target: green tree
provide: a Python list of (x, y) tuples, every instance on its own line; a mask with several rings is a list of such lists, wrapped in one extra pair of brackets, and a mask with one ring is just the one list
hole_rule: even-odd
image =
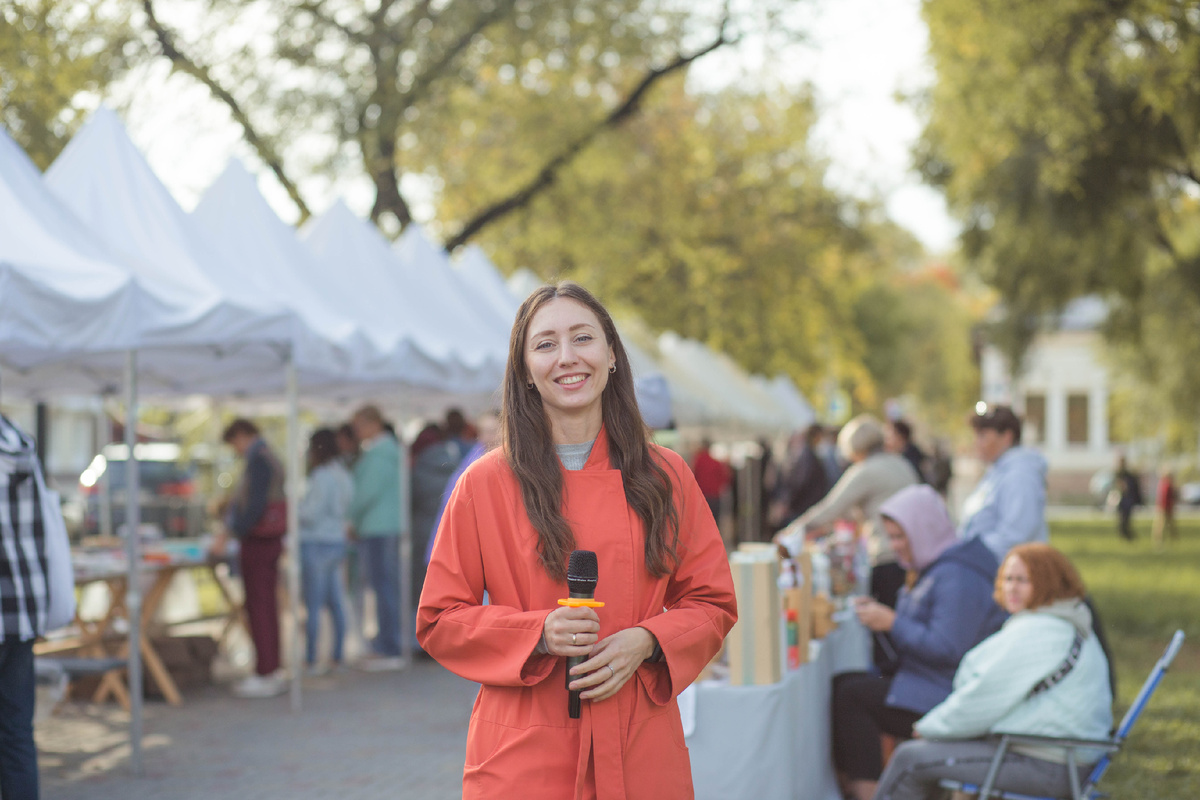
[(499, 130), (477, 132), (482, 136), (502, 136), (516, 154), (537, 153), (537, 161), (513, 172), (495, 171), (486, 184), (486, 198), (446, 238), (451, 250), (494, 221), (526, 205), (599, 135), (633, 118), (654, 85), (707, 54), (737, 41), (746, 26), (798, 0), (771, 0), (752, 12), (735, 14), (728, 5), (706, 4), (699, 10), (676, 0), (451, 0), (376, 0), (267, 0), (249, 5), (231, 0), (195, 0), (185, 16), (177, 5), (142, 0), (142, 20), (155, 48), (176, 67), (205, 84), (229, 108), (251, 144), (287, 190), (304, 218), (309, 214), (296, 177), (312, 170), (358, 171), (372, 182), (376, 199), (370, 217), (391, 233), (411, 222), (413, 185), (436, 194), (453, 164), (415, 161), (413, 144), (437, 135), (471, 138), (457, 123), (463, 110), (484, 99), (484, 91), (499, 91), (507, 97), (507, 123)]
[(45, 169), (77, 129), (90, 97), (94, 97), (125, 69), (140, 48), (130, 38), (127, 12), (118, 3), (102, 2), (91, 5), (65, 0), (6, 0), (0, 4), (0, 123), (40, 168)]
[(1200, 243), (1195, 235), (1200, 147), (1200, 8), (1179, 0), (1067, 0), (1051, 3), (1034, 0), (925, 0), (937, 81), (927, 99), (929, 119), (918, 158), (929, 181), (944, 188), (951, 205), (965, 221), (964, 249), (987, 282), (998, 289), (1007, 314), (993, 333), (1011, 356), (1018, 359), (1044, 320), (1073, 297), (1093, 293), (1105, 296), (1115, 311), (1109, 339), (1141, 354), (1123, 363), (1144, 366), (1157, 358), (1181, 367), (1154, 371), (1161, 406), (1179, 419), (1195, 418), (1193, 398), (1200, 389), (1200, 372), (1184, 365), (1197, 363), (1185, 346), (1200, 317)]
[[(858, 295), (887, 276), (897, 263), (915, 262), (920, 248), (883, 219), (877, 207), (840, 196), (825, 185), (825, 163), (808, 149), (808, 134), (816, 115), (806, 92), (778, 93), (733, 89), (706, 95), (687, 91), (682, 80), (672, 78), (638, 118), (596, 144), (528, 207), (486, 230), (478, 240), (506, 271), (528, 266), (544, 278), (568, 277), (585, 283), (610, 302), (641, 314), (651, 326), (707, 342), (755, 372), (790, 374), (810, 395), (819, 396), (831, 374), (852, 390), (859, 405), (874, 407), (880, 400), (872, 373), (863, 364), (869, 345), (859, 326)], [(452, 226), (475, 205), (476, 177), (496, 168), (496, 162), (522, 157), (497, 133), (483, 147), (461, 148), (461, 141), (449, 135), (428, 140), (436, 149), (421, 158), (458, 165), (441, 195), (437, 217)], [(503, 92), (493, 107), (477, 106), (479, 116), (460, 119), (472, 131), (496, 131), (504, 126)]]

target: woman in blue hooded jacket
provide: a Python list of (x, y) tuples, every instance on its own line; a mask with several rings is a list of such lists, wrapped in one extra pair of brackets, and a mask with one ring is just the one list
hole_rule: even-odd
[(896, 656), (882, 673), (846, 673), (835, 678), (833, 700), (833, 758), (850, 797), (870, 800), (882, 771), (881, 732), (903, 739), (911, 738), (913, 723), (950, 694), (955, 671), (964, 654), (1000, 627), (1006, 614), (992, 599), (997, 560), (980, 540), (960, 542), (941, 497), (928, 485), (915, 485), (899, 491), (881, 506), (880, 516), (899, 563), (909, 571), (909, 580), (894, 610), (868, 598), (860, 598), (855, 609), (862, 624), (889, 642)]

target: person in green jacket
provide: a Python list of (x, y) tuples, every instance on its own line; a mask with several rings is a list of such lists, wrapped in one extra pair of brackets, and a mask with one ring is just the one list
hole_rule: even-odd
[(350, 533), (357, 541), (361, 573), (374, 593), (378, 632), (371, 644), (372, 652), (365, 657), (361, 666), (369, 671), (401, 668), (399, 592), (399, 539), (401, 530), (399, 484), (399, 451), (396, 439), (386, 430), (381, 412), (374, 405), (366, 405), (356, 411), (350, 422), (361, 445), (361, 454), (353, 466), (354, 490), (350, 508)]

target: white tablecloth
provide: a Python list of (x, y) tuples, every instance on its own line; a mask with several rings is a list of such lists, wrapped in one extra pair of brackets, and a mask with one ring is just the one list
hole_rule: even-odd
[(679, 700), (685, 719), (694, 712), (694, 729), (684, 728), (690, 753), (696, 800), (840, 800), (831, 759), (830, 706), (832, 676), (840, 672), (864, 668), (869, 656), (869, 638), (856, 620), (843, 620), (840, 627), (815, 646), (812, 661), (787, 674), (780, 683), (764, 686), (744, 687), (709, 681), (691, 686)]

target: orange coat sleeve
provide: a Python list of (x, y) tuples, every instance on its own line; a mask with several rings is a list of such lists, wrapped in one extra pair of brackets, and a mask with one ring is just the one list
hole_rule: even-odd
[(668, 580), (664, 602), (665, 611), (638, 624), (656, 636), (664, 656), (662, 662), (642, 664), (638, 673), (651, 699), (659, 705), (665, 705), (695, 680), (703, 669), (719, 651), (723, 641), (737, 619), (736, 599), (726, 551), (715, 521), (691, 472), (683, 462), (664, 456), (664, 467), (674, 480), (675, 500), (680, 518), (679, 564)]
[(420, 599), (417, 622), (417, 636), (422, 648), (444, 666), (464, 678), (481, 684), (518, 687), (534, 685), (548, 676), (558, 660), (552, 656), (535, 654), (550, 609), (525, 610), (497, 605), (484, 605), (484, 548), (500, 551), (493, 543), (482, 541), (477, 504), (468, 472), (453, 491), (439, 529)]

